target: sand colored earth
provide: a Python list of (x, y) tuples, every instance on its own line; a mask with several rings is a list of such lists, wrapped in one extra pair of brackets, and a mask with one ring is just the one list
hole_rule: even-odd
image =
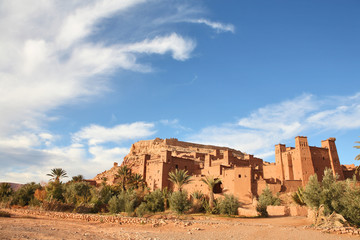
[(151, 224), (141, 224), (133, 225), (109, 223), (88, 222), (81, 220), (73, 220), (53, 219), (42, 216), (31, 216), (17, 213), (8, 218), (0, 217), (0, 239), (108, 239), (160, 239), (248, 239), (302, 239), (306, 240), (315, 239), (359, 239), (359, 236), (330, 234), (311, 229), (306, 228), (310, 223), (308, 219), (304, 217), (289, 217), (267, 218), (263, 219), (259, 218), (254, 219), (240, 218), (233, 219), (229, 218), (205, 218), (190, 220), (169, 221), (166, 223), (155, 226)]

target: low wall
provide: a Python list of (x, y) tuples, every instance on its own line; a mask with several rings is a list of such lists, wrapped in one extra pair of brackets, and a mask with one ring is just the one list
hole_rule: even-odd
[(84, 220), (90, 222), (112, 223), (127, 224), (143, 224), (147, 223), (152, 224), (158, 224), (163, 220), (143, 218), (137, 217), (126, 217), (118, 215), (108, 216), (93, 214), (81, 214), (77, 213), (57, 212), (39, 210), (31, 209), (6, 209), (2, 208), (1, 210), (8, 212), (11, 214), (16, 214), (16, 213), (28, 215), (42, 216), (44, 217), (62, 219), (71, 219)]
[(290, 211), (288, 207), (286, 206), (267, 206), (267, 211), (269, 216), (288, 216), (290, 215)]
[(286, 193), (291, 192), (295, 192), (299, 189), (298, 188), (302, 186), (302, 181), (300, 180), (285, 180), (283, 184), (284, 190)]

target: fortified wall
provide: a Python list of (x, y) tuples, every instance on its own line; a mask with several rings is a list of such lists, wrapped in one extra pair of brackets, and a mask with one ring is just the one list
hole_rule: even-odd
[[(196, 190), (200, 190), (204, 193), (208, 193), (207, 186), (200, 180), (206, 176), (212, 176), (222, 181), (215, 188), (214, 192), (218, 194), (233, 194), (244, 202), (251, 202), (253, 197), (258, 196), (267, 185), (274, 192), (285, 192), (296, 191), (299, 186), (305, 185), (311, 175), (317, 174), (320, 181), (326, 168), (332, 169), (333, 173), (339, 175), (340, 180), (353, 175), (355, 166), (341, 166), (339, 160), (335, 143), (335, 138), (330, 138), (322, 142), (321, 148), (309, 146), (306, 137), (298, 136), (295, 140), (295, 147), (287, 147), (282, 144), (275, 145), (275, 163), (269, 163), (250, 155), (231, 148), (197, 144), (179, 141), (175, 139), (159, 139), (140, 141), (133, 144), (128, 155), (124, 159), (123, 164), (131, 168), (133, 172), (141, 174), (151, 190), (167, 188), (173, 188), (172, 184), (168, 179), (168, 174), (176, 169), (185, 169), (192, 178), (191, 184), (185, 185), (184, 189), (190, 193)], [(93, 180), (100, 184), (106, 176), (108, 185), (116, 183), (116, 172), (119, 167), (116, 162), (111, 169), (97, 175)]]

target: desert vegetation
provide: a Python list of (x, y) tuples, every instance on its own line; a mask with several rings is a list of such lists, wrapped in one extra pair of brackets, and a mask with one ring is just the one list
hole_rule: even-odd
[(237, 198), (232, 195), (225, 195), (223, 199), (214, 199), (213, 187), (220, 180), (209, 177), (202, 180), (209, 186), (209, 193), (207, 195), (199, 191), (189, 193), (182, 188), (191, 181), (191, 178), (185, 170), (176, 170), (169, 173), (169, 180), (174, 184), (175, 192), (167, 188), (160, 190), (150, 191), (143, 180), (142, 175), (132, 173), (131, 169), (126, 166), (121, 166), (116, 175), (116, 184), (110, 186), (106, 184), (106, 179), (98, 186), (94, 186), (87, 182), (82, 175), (73, 176), (70, 181), (64, 183), (63, 179), (68, 177), (67, 173), (64, 169), (58, 168), (51, 169), (50, 174), (46, 174), (51, 178), (48, 183), (41, 185), (33, 182), (24, 185), (16, 191), (13, 191), (9, 183), (2, 183), (0, 186), (0, 201), (2, 206), (8, 206), (35, 207), (50, 211), (58, 211), (82, 213), (102, 213), (117, 214), (121, 213), (130, 216), (140, 216), (167, 211), (171, 211), (177, 214), (192, 213), (206, 213), (230, 215), (236, 215), (239, 202)]
[(312, 175), (304, 189), (299, 189), (298, 192), (294, 193), (293, 198), (297, 203), (301, 205), (305, 204), (317, 212), (321, 216), (328, 217), (332, 216), (336, 213), (341, 215), (352, 225), (360, 226), (360, 187), (356, 183), (356, 179), (343, 181), (337, 181), (338, 176), (332, 173), (331, 169), (325, 169), (322, 181), (318, 181), (317, 175)]

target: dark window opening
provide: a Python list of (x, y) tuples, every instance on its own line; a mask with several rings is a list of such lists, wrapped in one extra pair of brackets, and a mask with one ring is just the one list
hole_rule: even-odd
[(241, 174), (240, 175), (239, 173), (238, 178), (241, 178)]
[(176, 163), (175, 168), (178, 169), (178, 165)]
[(220, 181), (219, 183), (215, 184), (213, 192), (216, 193), (222, 193), (222, 184)]

